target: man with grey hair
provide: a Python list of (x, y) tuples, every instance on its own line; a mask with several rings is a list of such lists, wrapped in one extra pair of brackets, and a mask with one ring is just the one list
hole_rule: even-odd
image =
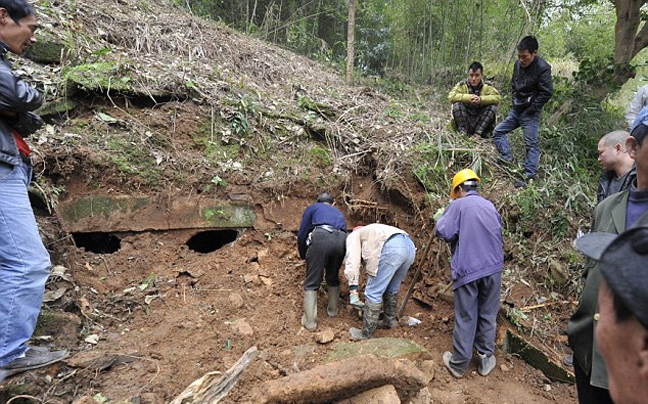
[(598, 161), (604, 171), (601, 175), (597, 192), (597, 203), (599, 203), (611, 194), (627, 189), (634, 180), (636, 176), (636, 170), (633, 159), (628, 154), (625, 144), (626, 140), (630, 134), (622, 130), (618, 130), (608, 133), (601, 138), (598, 144)]

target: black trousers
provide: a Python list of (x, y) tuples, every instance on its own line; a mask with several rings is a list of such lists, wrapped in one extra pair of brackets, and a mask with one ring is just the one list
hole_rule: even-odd
[(341, 230), (335, 230), (329, 231), (322, 228), (315, 228), (311, 234), (311, 243), (307, 250), (306, 254), (307, 272), (305, 284), (305, 290), (318, 290), (325, 273), (327, 285), (332, 286), (339, 286), (339, 270), (343, 262), (346, 251), (346, 232)]
[(577, 361), (576, 357), (574, 356), (573, 361), (579, 404), (613, 404), (609, 391), (609, 390), (591, 385), (589, 375), (585, 372)]

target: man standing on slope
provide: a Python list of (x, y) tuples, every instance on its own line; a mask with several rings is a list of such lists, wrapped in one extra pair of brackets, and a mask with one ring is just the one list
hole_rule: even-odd
[[(578, 393), (579, 403), (613, 403), (610, 398), (607, 369), (594, 337), (595, 331), (599, 317), (597, 299), (601, 278), (599, 264), (589, 261), (585, 269), (585, 285), (576, 311), (572, 316), (568, 325), (569, 344), (574, 352), (574, 368)], [(648, 135), (648, 120), (643, 120), (632, 131), (626, 142), (626, 148), (630, 157), (636, 161), (636, 180), (628, 189), (609, 196), (595, 208), (592, 232), (603, 232), (620, 234), (635, 224), (640, 217), (648, 210), (648, 143), (645, 139)]]
[(31, 112), (41, 106), (43, 96), (35, 89), (13, 75), (11, 67), (5, 59), (7, 51), (19, 55), (36, 42), (34, 32), (38, 25), (33, 7), (24, 0), (0, 0), (0, 101), (0, 381), (5, 377), (24, 371), (48, 365), (62, 359), (68, 354), (64, 351), (50, 351), (44, 348), (26, 345), (35, 328), (45, 290), (45, 284), (49, 276), (50, 259), (41, 239), (27, 192), (32, 173), (29, 147), (24, 139), (42, 126), (42, 120)]
[(527, 36), (522, 39), (517, 47), (518, 59), (515, 63), (512, 81), (513, 104), (507, 118), (496, 127), (493, 134), (495, 144), (500, 154), (500, 159), (506, 164), (512, 163), (513, 159), (508, 140), (506, 135), (519, 127), (522, 127), (524, 141), (526, 148), (526, 157), (523, 178), (515, 182), (515, 188), (525, 187), (529, 181), (533, 180), (537, 173), (540, 155), (538, 136), (539, 119), (543, 106), (549, 101), (553, 94), (553, 85), (551, 73), (551, 66), (544, 60), (537, 56), (538, 42), (534, 36)]
[(327, 314), (332, 317), (337, 316), (340, 287), (339, 270), (345, 257), (346, 247), (346, 223), (343, 213), (334, 206), (334, 198), (330, 193), (326, 192), (318, 195), (317, 202), (307, 207), (303, 214), (298, 235), (298, 251), (301, 258), (306, 259), (307, 271), (304, 289), (304, 313), (302, 317), (302, 325), (309, 331), (315, 331), (317, 324), (317, 295), (324, 275), (327, 283), (328, 303)]
[(458, 172), (454, 177), (450, 196), (454, 199), (438, 220), (436, 234), (451, 244), (452, 254), (451, 264), (455, 311), (455, 322), (453, 336), (454, 353), (445, 351), (442, 361), (454, 377), (460, 378), (464, 375), (472, 357), (474, 344), (479, 356), (478, 372), (485, 377), (494, 369), (496, 362), (495, 355), (496, 319), (500, 305), (501, 273), (503, 266), (503, 245), (501, 221), (500, 216), (491, 202), (479, 195), (477, 190), (480, 179), (472, 169), (466, 169)]

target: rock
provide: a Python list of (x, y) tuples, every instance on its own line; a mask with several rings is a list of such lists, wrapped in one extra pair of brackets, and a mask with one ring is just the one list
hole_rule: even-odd
[(260, 281), (266, 286), (272, 286), (273, 284), (273, 282), (271, 278), (266, 276), (259, 276)]
[(331, 328), (327, 328), (317, 334), (316, 337), (316, 341), (321, 344), (325, 344), (330, 342), (334, 340), (335, 336), (334, 332)]
[(266, 248), (257, 252), (257, 260), (260, 265), (263, 265), (268, 255), (268, 249)]
[(256, 285), (258, 282), (260, 285), (260, 280), (258, 279), (258, 275), (254, 274), (249, 274), (249, 273), (244, 275), (244, 281), (246, 284), (251, 283)]
[(390, 384), (378, 388), (372, 389), (348, 399), (337, 402), (337, 404), (374, 404), (378, 403), (383, 404), (400, 404), (401, 402), (394, 386)]
[(162, 397), (157, 394), (153, 393), (142, 393), (139, 398), (140, 398), (140, 404), (164, 404), (164, 401)]
[(73, 404), (97, 404), (97, 403), (92, 397), (84, 396), (77, 400), (72, 403)]
[(424, 361), (418, 365), (418, 367), (428, 378), (428, 383), (434, 378), (435, 374), (435, 362), (432, 360), (426, 360)]
[(501, 364), (500, 367), (501, 371), (504, 372), (509, 372), (510, 370), (505, 364)]
[(75, 314), (67, 312), (62, 312), (51, 310), (42, 310), (39, 316), (35, 332), (34, 333), (35, 336), (41, 336), (48, 335), (53, 337), (54, 345), (59, 347), (68, 346), (75, 346), (79, 341), (79, 337), (78, 333), (81, 327), (81, 319)]
[(308, 370), (296, 373), (280, 379), (266, 381), (256, 388), (252, 396), (252, 401), (258, 404), (283, 403), (304, 404), (325, 403), (347, 397), (351, 394), (364, 391), (371, 386), (389, 384), (396, 388), (399, 397), (411, 396), (427, 386), (427, 376), (416, 367), (413, 362), (403, 359), (381, 358), (371, 355), (347, 358), (337, 362), (327, 363)]
[(428, 388), (426, 387), (420, 391), (417, 395), (407, 402), (407, 404), (430, 404), (432, 401), (432, 395)]
[(252, 328), (248, 322), (243, 318), (243, 319), (238, 320), (236, 323), (236, 329), (239, 334), (243, 336), (251, 336), (255, 333), (254, 332)]
[(229, 300), (233, 307), (238, 308), (242, 308), (244, 305), (244, 300), (240, 294), (236, 293), (231, 293), (229, 296)]
[(62, 55), (62, 53), (70, 51), (63, 44), (49, 35), (42, 35), (39, 31), (39, 37), (37, 42), (28, 48), (25, 53), (25, 57), (35, 62), (47, 64), (55, 63), (59, 63)]

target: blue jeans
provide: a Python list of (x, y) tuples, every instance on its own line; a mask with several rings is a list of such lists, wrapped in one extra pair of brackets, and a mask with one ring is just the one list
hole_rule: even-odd
[(526, 113), (519, 113), (514, 110), (511, 110), (505, 120), (498, 125), (493, 132), (493, 136), (495, 144), (502, 158), (507, 161), (512, 161), (512, 155), (508, 140), (506, 135), (521, 126), (523, 133), (523, 137), (526, 148), (526, 157), (524, 169), (524, 175), (528, 178), (535, 178), (537, 172), (540, 154), (538, 139), (538, 132), (540, 112), (530, 115)]
[(365, 292), (365, 296), (368, 301), (375, 304), (382, 303), (383, 295), (386, 291), (394, 296), (398, 293), (401, 284), (409, 268), (415, 260), (415, 246), (411, 239), (408, 235), (400, 233), (392, 236), (385, 242), (382, 249), (377, 272), (375, 276), (369, 276)]
[(32, 168), (24, 164), (12, 166), (0, 162), (0, 366), (10, 363), (27, 351), (26, 343), (32, 336), (41, 307), (46, 281), (49, 275), (50, 261), (49, 255), (41, 240), (34, 214), (30, 204), (27, 191)]

